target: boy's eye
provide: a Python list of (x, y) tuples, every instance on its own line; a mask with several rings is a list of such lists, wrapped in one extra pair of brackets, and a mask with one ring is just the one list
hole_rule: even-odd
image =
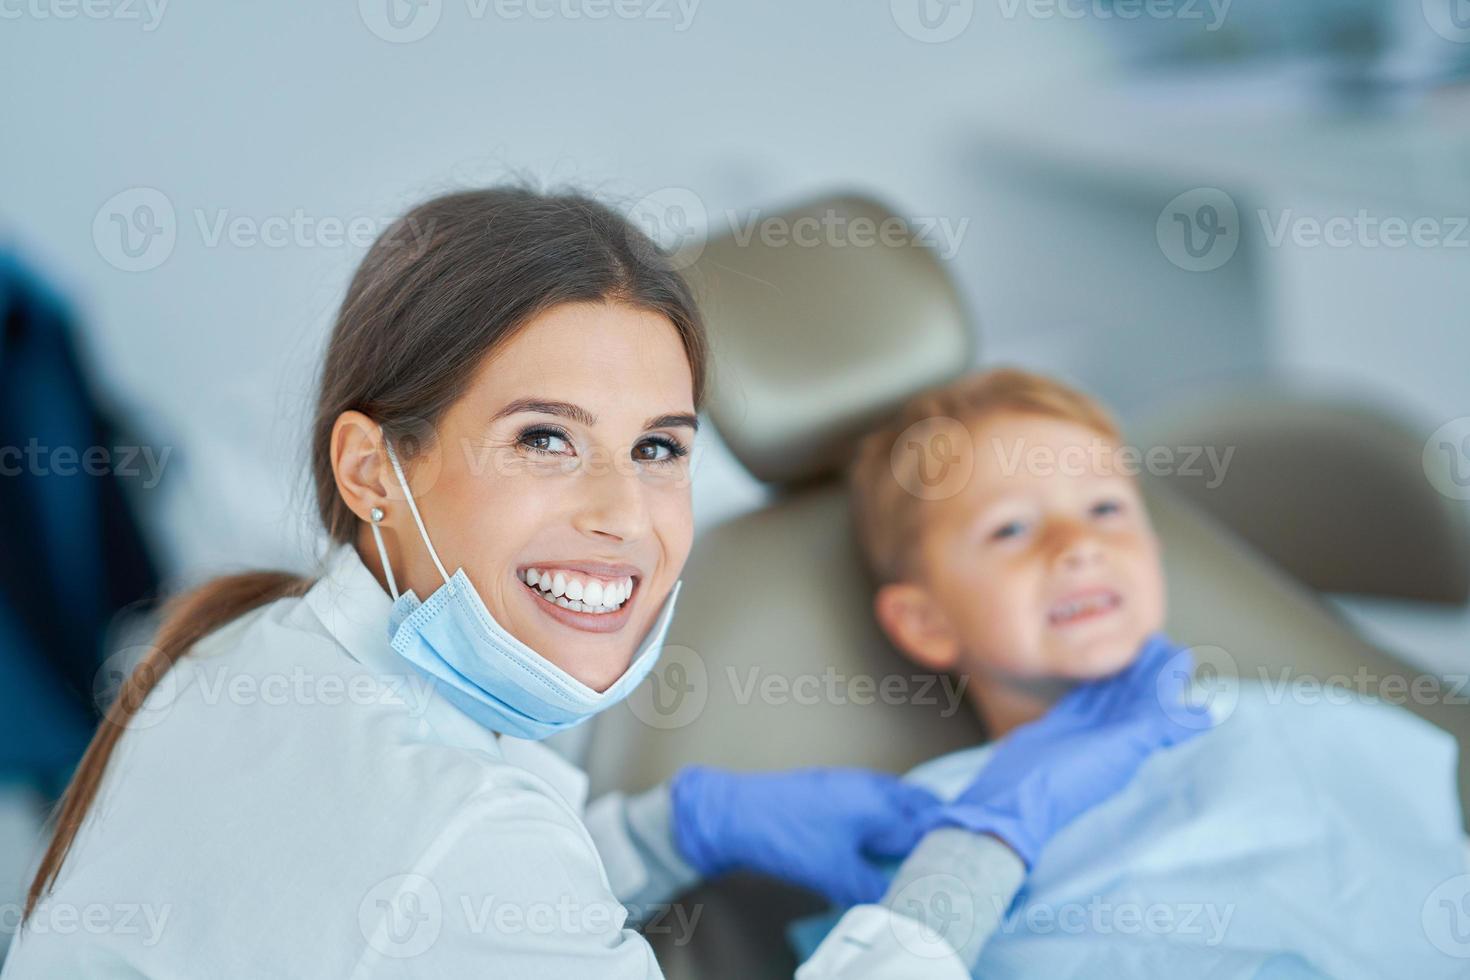
[(1020, 534), (1024, 531), (1024, 525), (1019, 521), (1011, 521), (1001, 526), (994, 531), (990, 537), (994, 540), (1001, 540), (1014, 537)]

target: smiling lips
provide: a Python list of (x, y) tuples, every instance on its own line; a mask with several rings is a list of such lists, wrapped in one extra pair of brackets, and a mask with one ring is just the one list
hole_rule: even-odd
[(1122, 598), (1117, 591), (1106, 588), (1094, 588), (1071, 593), (1052, 606), (1048, 613), (1048, 624), (1058, 627), (1066, 627), (1092, 621), (1109, 614), (1121, 606)]

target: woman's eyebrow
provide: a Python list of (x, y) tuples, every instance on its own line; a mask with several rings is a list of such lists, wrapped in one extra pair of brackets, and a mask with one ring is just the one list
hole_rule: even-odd
[(644, 428), (649, 429), (684, 426), (696, 431), (699, 427), (698, 419), (695, 415), (687, 413), (673, 413), (651, 418), (645, 422)]
[[(597, 421), (596, 416), (586, 409), (569, 402), (534, 398), (521, 398), (508, 403), (492, 417), (491, 422), (519, 413), (530, 412), (562, 416), (589, 428), (594, 427)], [(684, 426), (698, 431), (698, 421), (695, 415), (687, 413), (671, 413), (653, 417), (645, 422), (644, 429)]]

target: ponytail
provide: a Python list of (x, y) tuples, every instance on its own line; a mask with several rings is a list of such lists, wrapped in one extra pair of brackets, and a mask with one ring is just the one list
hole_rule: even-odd
[(106, 712), (59, 803), (53, 836), (28, 893), (23, 917), (29, 917), (37, 902), (53, 886), (84, 818), (96, 796), (106, 765), (127, 725), (165, 673), (203, 637), (256, 608), (282, 598), (304, 595), (313, 582), (284, 572), (265, 571), (218, 578), (169, 601), (155, 644), (130, 674)]

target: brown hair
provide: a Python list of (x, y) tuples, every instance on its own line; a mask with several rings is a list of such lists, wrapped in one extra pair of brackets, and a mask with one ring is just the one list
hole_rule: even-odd
[(914, 486), (913, 475), (900, 470), (919, 466), (918, 458), (903, 453), (895, 460), (892, 448), (907, 428), (929, 419), (951, 418), (971, 428), (986, 416), (1007, 412), (1048, 417), (1078, 423), (1118, 443), (1122, 436), (1111, 414), (1097, 400), (1053, 378), (1014, 368), (998, 368), (971, 374), (913, 396), (888, 421), (862, 439), (846, 473), (854, 529), (869, 570), (880, 585), (901, 580), (911, 572), (910, 563), (925, 501), (905, 488)]
[[(704, 326), (688, 285), (664, 252), (630, 222), (609, 207), (577, 192), (548, 194), (508, 186), (448, 194), (415, 207), (385, 230), (366, 254), (349, 285), (325, 353), (311, 437), (311, 470), (319, 516), (331, 540), (344, 544), (355, 539), (357, 519), (337, 490), (330, 450), (331, 432), (340, 413), (355, 409), (375, 419), (406, 461), (424, 450), (432, 439), (434, 423), (463, 395), (482, 361), (540, 313), (564, 302), (617, 301), (667, 316), (682, 340), (693, 372), (695, 409), (703, 405), (709, 352)], [(244, 614), (277, 599), (303, 595), (313, 581), (269, 570), (218, 578), (169, 602), (155, 642), (110, 705), (59, 804), (53, 836), (27, 896), (26, 916), (54, 883), (98, 789), (110, 757), (131, 718), (160, 678), (202, 638)]]

